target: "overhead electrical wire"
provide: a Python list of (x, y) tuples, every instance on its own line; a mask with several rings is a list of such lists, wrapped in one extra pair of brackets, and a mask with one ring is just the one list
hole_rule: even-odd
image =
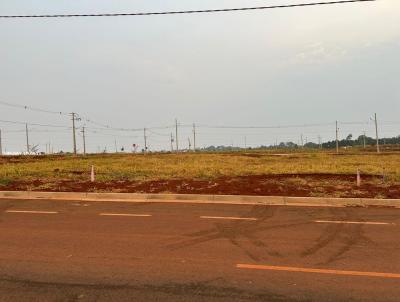
[(170, 134), (164, 134), (150, 130), (146, 128), (146, 130), (149, 130), (149, 133), (154, 135), (161, 136), (166, 136), (170, 137)]
[(213, 13), (231, 12), (248, 11), (265, 10), (269, 9), (290, 8), (300, 7), (317, 6), (326, 5), (343, 4), (354, 3), (369, 2), (373, 2), (377, 0), (342, 0), (340, 1), (316, 2), (303, 3), (280, 5), (261, 6), (253, 7), (228, 8), (216, 9), (188, 10), (170, 11), (148, 12), (117, 13), (97, 13), (75, 14), (55, 14), (21, 15), (0, 15), (0, 18), (16, 19), (19, 18), (60, 18), (83, 17), (114, 17), (137, 16), (171, 15), (186, 14)]
[[(326, 123), (301, 124), (289, 125), (281, 125), (259, 126), (246, 126), (224, 125), (218, 125), (196, 124), (196, 128), (225, 129), (271, 129), (294, 128), (316, 127), (327, 126), (331, 126), (335, 124), (334, 122)], [(85, 127), (93, 130), (110, 131), (136, 132), (143, 131), (144, 128), (126, 128), (114, 127), (101, 123), (99, 123), (91, 119), (75, 114), (78, 120), (89, 123), (100, 127)], [(0, 101), (0, 105), (33, 111), (62, 115), (70, 115), (72, 114), (60, 111), (54, 111), (30, 106), (19, 104), (14, 104), (2, 101)], [(371, 121), (354, 121), (338, 122), (342, 125), (368, 125)], [(161, 126), (145, 128), (151, 132), (154, 130), (162, 130), (175, 128), (175, 125), (169, 125), (165, 126)], [(27, 123), (31, 125), (55, 127), (60, 127), (70, 129), (73, 127), (60, 126), (58, 125), (45, 125), (37, 123)], [(181, 128), (192, 128), (194, 124), (177, 124)], [(20, 124), (25, 124), (25, 122), (9, 121), (0, 121), (0, 122)], [(153, 134), (163, 136), (169, 136), (169, 134), (162, 134), (153, 131)], [(392, 124), (398, 123), (391, 121)], [(385, 123), (383, 120), (381, 123)]]
[(213, 125), (206, 125), (196, 124), (197, 129), (198, 128), (202, 128), (221, 129), (278, 129), (283, 128), (281, 129), (293, 128), (312, 127), (327, 126), (331, 126), (335, 124), (336, 123), (333, 122), (329, 123), (311, 124), (307, 124), (287, 125), (283, 125), (263, 126), (233, 126)]
[[(94, 130), (89, 130), (93, 128), (86, 128), (85, 126), (85, 131), (86, 131), (93, 134), (101, 136), (107, 136), (123, 138), (139, 138), (142, 137), (137, 135), (131, 136), (127, 136), (129, 135), (123, 136), (125, 135), (116, 135), (112, 134), (104, 133)], [(86, 130), (89, 129), (88, 131)]]
[(38, 108), (24, 105), (8, 103), (9, 102), (0, 101), (0, 105), (17, 108), (33, 111), (47, 113), (61, 115), (67, 115), (69, 114), (61, 111), (54, 111)]
[(60, 125), (46, 124), (41, 124), (28, 122), (14, 121), (4, 120), (0, 120), (0, 124), (1, 123), (18, 124), (23, 125), (27, 124), (31, 126), (48, 127), (53, 128), (57, 128), (72, 129), (72, 127), (64, 126)]
[[(143, 131), (143, 128), (124, 128), (112, 127), (112, 126), (97, 122), (91, 119), (84, 117), (79, 114), (75, 113), (76, 121), (81, 121), (86, 122), (100, 127), (102, 128), (96, 128), (92, 127), (92, 129), (100, 130), (121, 131), (133, 132), (138, 131)], [(34, 107), (25, 105), (6, 102), (0, 100), (0, 105), (10, 107), (26, 110), (45, 113), (69, 116), (72, 114), (61, 111), (55, 111)], [(147, 128), (149, 129), (165, 129), (175, 127), (173, 126), (161, 126), (157, 127)], [(32, 122), (28, 124), (33, 125)]]
[[(131, 132), (135, 132), (142, 131), (145, 129), (143, 128), (123, 128), (105, 127), (100, 128), (98, 127), (90, 127), (88, 128), (95, 130), (112, 131)], [(176, 126), (157, 126), (159, 127), (154, 127), (146, 128), (146, 130), (156, 129), (160, 130), (165, 129), (170, 129)]]

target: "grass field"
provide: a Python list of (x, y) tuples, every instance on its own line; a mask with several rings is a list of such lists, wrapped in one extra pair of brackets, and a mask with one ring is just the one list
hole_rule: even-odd
[[(339, 154), (306, 150), (288, 153), (282, 150), (264, 152), (260, 151), (227, 153), (137, 154), (105, 154), (74, 157), (70, 155), (58, 156), (1, 157), (0, 190), (82, 191), (139, 192), (209, 193), (222, 194), (278, 195), (338, 196), (400, 197), (400, 152), (389, 152), (378, 154), (371, 152), (361, 152), (356, 150), (346, 151)], [(356, 186), (355, 177), (357, 169), (361, 170), (363, 182), (361, 187)], [(96, 183), (90, 183), (90, 170), (92, 165), (96, 168)], [(303, 193), (302, 188), (308, 188)]]

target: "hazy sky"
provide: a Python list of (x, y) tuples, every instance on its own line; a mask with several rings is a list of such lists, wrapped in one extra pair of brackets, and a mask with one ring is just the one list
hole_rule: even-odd
[[(369, 3), (212, 14), (107, 18), (27, 19), (0, 19), (0, 100), (58, 111), (76, 112), (95, 121), (115, 127), (136, 128), (173, 125), (175, 117), (181, 124), (259, 126), (325, 123), (337, 120), (348, 122), (368, 121), (375, 111), (383, 122), (381, 133), (390, 136), (400, 134), (400, 0), (380, 0)], [(1, 0), (0, 14), (27, 14), (129, 12), (217, 8), (309, 2), (313, 1), (285, 0), (201, 0), (126, 1), (84, 0), (77, 1), (35, 0)], [(198, 146), (214, 144), (243, 145), (245, 136), (248, 146), (291, 140), (297, 142), (302, 134), (309, 140), (316, 141), (319, 134), (325, 140), (334, 139), (335, 129), (327, 126), (310, 128), (223, 130), (204, 128), (198, 128)], [(91, 151), (106, 148), (114, 150), (114, 137), (118, 146), (143, 145), (142, 133), (101, 131), (103, 133), (88, 133), (88, 145)], [(0, 106), (0, 119), (35, 123), (70, 125), (68, 117), (27, 111)], [(56, 149), (71, 150), (71, 131), (32, 126), (31, 142), (42, 146), (50, 140)], [(25, 129), (23, 125), (14, 125), (0, 122), (6, 150), (20, 151), (24, 148), (24, 133), (12, 131)], [(151, 149), (168, 148), (171, 129), (161, 129), (149, 134), (149, 144)], [(366, 125), (341, 125), (341, 137), (351, 133), (358, 135), (364, 130), (373, 135), (372, 122)], [(179, 138), (186, 147), (191, 128), (181, 128)], [(78, 135), (79, 149), (82, 140)], [(87, 127), (98, 127), (87, 123)]]

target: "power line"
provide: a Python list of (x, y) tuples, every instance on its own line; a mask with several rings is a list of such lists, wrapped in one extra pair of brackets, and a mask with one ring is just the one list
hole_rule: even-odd
[[(47, 124), (29, 123), (28, 124), (30, 125), (42, 127), (49, 127), (60, 128), (71, 129), (71, 127), (58, 125)], [(18, 124), (20, 124), (25, 125), (27, 122), (14, 121), (4, 120), (0, 120), (0, 123)]]
[(55, 111), (47, 110), (39, 108), (23, 105), (18, 104), (14, 104), (2, 101), (0, 101), (0, 105), (17, 108), (24, 109), (26, 110), (40, 112), (53, 114), (62, 115), (68, 115), (68, 113), (63, 112), (59, 111)]
[[(108, 125), (94, 121), (91, 119), (84, 117), (83, 117), (77, 113), (75, 113), (76, 118), (81, 120), (82, 121), (90, 123), (98, 126), (102, 128), (91, 128), (94, 129), (100, 130), (121, 131), (127, 131), (131, 132), (136, 131), (141, 131), (144, 129), (140, 128), (118, 128)], [(63, 115), (68, 116), (72, 114), (70, 113), (59, 111), (54, 111), (30, 106), (26, 105), (4, 102), (5, 101), (0, 101), (0, 105), (32, 111), (52, 114)], [(175, 127), (173, 126), (159, 126), (161, 127), (157, 127), (149, 128), (150, 129), (166, 129)], [(2, 122), (7, 122), (12, 123), (11, 121), (4, 121)], [(41, 126), (40, 124), (36, 124), (36, 125)], [(14, 123), (18, 123), (20, 122), (16, 122)], [(34, 125), (32, 124), (30, 123), (30, 125)]]
[(216, 9), (192, 10), (171, 11), (151, 12), (118, 13), (99, 13), (77, 14), (52, 14), (30, 15), (0, 15), (0, 18), (7, 18), (11, 19), (22, 18), (58, 18), (81, 17), (113, 17), (136, 16), (168, 15), (186, 14), (209, 13), (235, 12), (242, 11), (246, 11), (265, 10), (269, 9), (290, 8), (299, 7), (316, 6), (325, 5), (342, 4), (364, 2), (372, 2), (377, 0), (343, 0), (341, 1), (317, 2), (280, 5), (249, 7), (234, 8)]
[[(335, 124), (335, 122), (329, 122), (325, 123), (321, 123), (305, 124), (281, 125), (258, 126), (244, 126), (226, 125), (228, 126), (222, 125), (211, 125), (203, 124), (195, 125), (200, 128), (221, 129), (280, 129), (297, 128), (316, 127), (331, 126)], [(369, 124), (369, 121), (365, 121), (343, 122), (338, 121), (339, 124), (344, 125), (364, 125)], [(191, 125), (186, 124), (180, 126), (184, 127), (191, 127)]]
[(152, 128), (146, 128), (146, 130), (152, 134), (159, 136), (164, 136), (168, 137), (171, 135), (169, 134), (164, 134), (150, 130), (148, 130)]
[[(90, 129), (106, 131), (111, 131), (130, 132), (134, 132), (143, 131), (143, 128), (123, 128), (105, 127), (100, 127), (102, 128), (96, 127), (90, 127)], [(156, 129), (160, 130), (165, 129), (170, 129), (176, 127), (174, 126), (157, 126), (159, 127), (155, 127), (145, 128), (148, 130)], [(85, 118), (84, 121), (86, 121)]]
[[(196, 128), (219, 129), (281, 129), (315, 127), (331, 126), (335, 124), (335, 122), (330, 122), (328, 123), (298, 124), (288, 125), (280, 125), (258, 126), (242, 126), (228, 125), (226, 126), (220, 125), (196, 124)], [(129, 132), (143, 131), (143, 128), (113, 128), (111, 127), (107, 128), (87, 127), (85, 128), (89, 130), (110, 131), (131, 131)], [(170, 126), (161, 126), (146, 128), (149, 132), (155, 135), (162, 136), (169, 136), (169, 134), (165, 134), (158, 132), (154, 131), (154, 129), (159, 130), (165, 130), (175, 128), (175, 124)], [(73, 129), (69, 126), (58, 125), (52, 124), (45, 124), (30, 122), (28, 122), (29, 125), (34, 126), (54, 128)], [(338, 121), (339, 124), (344, 125), (364, 125), (371, 123), (367, 121), (343, 122)], [(4, 123), (25, 125), (27, 123), (20, 121), (0, 120), (0, 123)], [(398, 124), (400, 122), (392, 121), (383, 121), (382, 124), (387, 125)], [(194, 125), (184, 124), (179, 124), (179, 127), (184, 128), (192, 128)]]
[(112, 134), (104, 133), (100, 131), (92, 130), (94, 128), (91, 128), (85, 127), (85, 132), (87, 132), (95, 134), (99, 136), (110, 137), (126, 138), (130, 138), (130, 139), (134, 138), (138, 138), (141, 137), (137, 135), (131, 136), (125, 135), (127, 136), (122, 135), (118, 135)]
[(224, 129), (281, 129), (294, 128), (309, 127), (330, 126), (334, 124), (333, 122), (331, 123), (310, 124), (285, 125), (281, 125), (263, 126), (231, 126), (211, 125), (202, 125), (200, 124), (195, 126), (201, 128)]
[[(31, 127), (30, 132), (39, 133), (69, 133), (70, 130), (50, 130), (44, 129), (46, 130), (39, 130)], [(25, 130), (6, 130), (5, 133), (20, 133), (25, 132)]]

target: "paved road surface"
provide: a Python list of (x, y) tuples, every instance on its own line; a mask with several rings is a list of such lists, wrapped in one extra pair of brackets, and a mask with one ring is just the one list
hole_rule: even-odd
[(232, 205), (138, 203), (47, 201), (22, 201), (0, 200), (0, 301), (214, 301), (400, 301), (400, 210), (379, 208), (367, 209), (355, 208), (300, 207)]

